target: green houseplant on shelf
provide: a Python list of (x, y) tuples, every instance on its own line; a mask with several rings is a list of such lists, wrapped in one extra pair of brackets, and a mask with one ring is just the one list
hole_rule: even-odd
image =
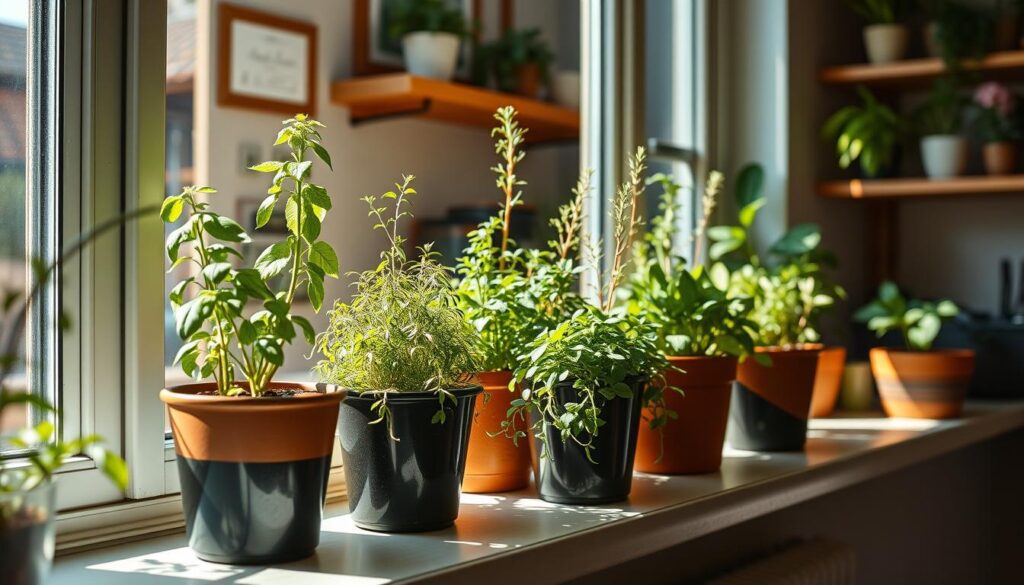
[(983, 57), (991, 48), (994, 30), (994, 23), (990, 15), (983, 7), (973, 6), (968, 2), (957, 0), (921, 0), (922, 8), (928, 19), (923, 31), (925, 49), (929, 56), (942, 59), (950, 73), (958, 76), (962, 71), (962, 61), (966, 59), (975, 59)]
[(547, 44), (541, 37), (541, 31), (537, 27), (529, 29), (508, 29), (499, 40), (478, 47), (474, 56), (473, 75), (475, 83), (485, 85), (491, 75), (494, 79), (498, 90), (537, 99), (541, 89), (549, 84), (549, 68), (555, 57)]
[[(214, 562), (247, 563), (281, 562), (312, 555), (319, 541), (319, 529), (341, 393), (333, 388), (295, 382), (274, 381), (275, 374), (284, 363), (284, 347), (301, 334), (311, 344), (316, 338), (310, 322), (292, 311), (298, 289), (304, 287), (315, 311), (323, 302), (325, 277), (338, 277), (338, 255), (320, 238), (322, 222), (332, 203), (325, 189), (310, 180), (315, 158), (330, 166), (330, 156), (322, 144), (321, 123), (299, 114), (285, 122), (275, 144), (287, 144), (291, 155), (285, 160), (264, 162), (251, 169), (272, 175), (271, 186), (256, 215), (257, 229), (269, 222), (276, 206), (284, 204), (289, 236), (264, 250), (252, 267), (239, 267), (237, 245), (251, 239), (233, 219), (214, 213), (206, 199), (216, 192), (208, 187), (186, 187), (181, 194), (166, 198), (160, 213), (166, 222), (185, 221), (167, 237), (167, 254), (172, 267), (184, 263), (192, 267), (192, 274), (177, 284), (168, 295), (175, 312), (177, 332), (185, 342), (174, 360), (194, 379), (214, 378), (212, 382), (200, 382), (164, 389), (159, 396), (168, 406), (175, 444), (189, 544), (199, 557)], [(238, 494), (260, 494), (261, 505), (253, 506)], [(275, 488), (281, 477), (295, 478), (289, 490)], [(273, 290), (267, 283), (284, 274), (283, 290)]]
[(1020, 117), (1017, 107), (1017, 96), (1003, 84), (996, 82), (985, 82), (974, 90), (972, 108), (975, 115), (975, 122), (983, 141), (983, 160), (988, 175), (1004, 175), (1013, 173), (1017, 165), (1017, 142), (1020, 138)]
[(874, 64), (890, 63), (905, 58), (908, 42), (908, 30), (902, 22), (906, 6), (905, 0), (846, 0), (851, 9), (868, 22), (863, 31), (864, 44), (869, 61)]
[(961, 133), (965, 100), (959, 93), (956, 82), (951, 78), (936, 80), (932, 91), (925, 101), (914, 111), (914, 123), (921, 138), (920, 142), (922, 162), (927, 176), (933, 179), (945, 179), (962, 175), (966, 169), (968, 154), (968, 141)]
[[(616, 293), (626, 276), (631, 246), (642, 224), (639, 206), (645, 168), (643, 149), (639, 149), (630, 162), (629, 178), (612, 198), (613, 250), (608, 271), (602, 275), (596, 267), (594, 250), (589, 250), (590, 268), (598, 284), (594, 302), (583, 305), (528, 344), (515, 372), (515, 381), (524, 385), (522, 398), (513, 401), (503, 428), (514, 442), (533, 434), (540, 445), (537, 482), (539, 496), (546, 501), (573, 504), (594, 504), (625, 499), (630, 491), (637, 436), (643, 405), (658, 400), (665, 387), (659, 380), (669, 364), (657, 347), (657, 328), (645, 319), (615, 308)], [(650, 424), (663, 424), (665, 420), (652, 420)]]
[(453, 79), (458, 61), (461, 41), (468, 33), (467, 25), (461, 8), (451, 6), (444, 0), (406, 0), (394, 6), (389, 34), (394, 38), (401, 40), (403, 55), (407, 71), (412, 74), (446, 81)]
[(337, 301), (330, 311), (328, 328), (319, 336), (317, 346), (323, 358), (315, 368), (324, 381), (344, 387), (348, 393), (341, 406), (340, 437), (351, 512), (356, 525), (370, 530), (396, 532), (428, 531), (450, 526), (458, 516), (459, 496), (475, 402), (482, 389), (471, 377), (479, 368), (477, 333), (460, 312), (450, 270), (438, 263), (428, 246), (417, 261), (407, 259), (399, 229), (402, 218), (409, 217), (410, 198), (416, 194), (409, 175), (390, 192), (365, 198), (375, 229), (385, 232), (388, 242), (377, 267), (356, 275), (356, 290), (350, 302)]
[(0, 421), (10, 421), (22, 415), (27, 421), (33, 409), (37, 423), (6, 433), (0, 433), (0, 445), (22, 451), (20, 458), (0, 460), (0, 575), (11, 585), (39, 585), (46, 582), (54, 555), (56, 504), (56, 473), (71, 456), (86, 454), (116, 486), (125, 489), (128, 480), (127, 469), (121, 458), (101, 446), (102, 439), (95, 435), (66, 440), (57, 429), (59, 411), (41, 395), (15, 387), (11, 380), (14, 369), (21, 361), (19, 349), (31, 305), (40, 301), (40, 296), (51, 283), (56, 282), (63, 264), (105, 233), (132, 219), (155, 212), (156, 208), (145, 208), (105, 221), (69, 244), (50, 265), (36, 259), (32, 262), (34, 281), (28, 291), (3, 290), (0, 305), (0, 345)]
[(767, 257), (763, 258), (756, 252), (750, 235), (757, 213), (767, 202), (762, 193), (763, 171), (758, 165), (748, 165), (739, 175), (736, 189), (739, 225), (712, 227), (708, 236), (716, 242), (710, 248), (710, 259), (720, 262), (710, 269), (712, 280), (732, 296), (754, 299), (749, 319), (755, 323), (754, 341), (759, 359), (746, 360), (740, 364), (732, 399), (727, 439), (734, 448), (765, 451), (801, 450), (805, 444), (807, 424), (820, 356), (820, 317), (844, 292), (827, 278), (826, 269), (836, 263), (834, 257), (820, 248), (821, 235), (818, 226), (811, 224), (795, 225), (769, 248)]
[(916, 418), (953, 418), (959, 416), (974, 367), (975, 352), (965, 349), (933, 349), (934, 342), (941, 329), (943, 322), (956, 316), (959, 312), (957, 306), (949, 300), (930, 302), (905, 299), (894, 282), (885, 282), (880, 286), (877, 299), (860, 309), (855, 315), (856, 320), (864, 323), (880, 337), (892, 331), (898, 331), (904, 343), (904, 349), (878, 347), (871, 349), (869, 357), (883, 407), (889, 416)]
[(708, 178), (702, 203), (702, 217), (693, 235), (694, 243), (689, 253), (695, 260), (692, 268), (674, 251), (679, 242), (680, 186), (666, 175), (656, 175), (651, 181), (661, 184), (660, 215), (652, 219), (652, 227), (636, 244), (633, 257), (633, 271), (628, 280), (626, 303), (630, 314), (643, 315), (657, 325), (657, 346), (673, 367), (664, 372), (665, 384), (682, 389), (683, 393), (664, 392), (660, 401), (648, 405), (648, 417), (656, 421), (664, 411), (674, 422), (670, 425), (641, 425), (635, 466), (638, 470), (652, 473), (685, 474), (714, 472), (720, 467), (732, 386), (736, 377), (737, 361), (753, 352), (753, 323), (746, 318), (752, 308), (749, 298), (729, 298), (724, 290), (715, 286), (702, 263), (706, 229), (724, 182), (722, 173), (712, 172)]
[(844, 107), (833, 114), (826, 122), (822, 131), (824, 137), (834, 142), (836, 146), (836, 154), (840, 167), (845, 169), (857, 162), (862, 176), (868, 178), (890, 177), (898, 175), (899, 157), (899, 149), (904, 130), (901, 119), (891, 108), (880, 103), (870, 91), (863, 87), (858, 87), (857, 91), (862, 100), (863, 104)]
[[(513, 370), (525, 344), (539, 335), (556, 310), (571, 302), (574, 265), (571, 245), (545, 250), (519, 249), (509, 235), (514, 207), (522, 204), (522, 188), (527, 183), (515, 173), (526, 153), (520, 149), (527, 129), (519, 127), (514, 107), (508, 106), (498, 110), (495, 115), (498, 125), (492, 132), (497, 137), (495, 149), (501, 161), (493, 167), (503, 199), (498, 213), (478, 226), (469, 236), (469, 246), (459, 260), (458, 306), (479, 334), (481, 369), (476, 375), (486, 391), (477, 398), (462, 490), (468, 492), (497, 492), (523, 488), (529, 483), (530, 455), (528, 445), (510, 442), (496, 437), (515, 393), (509, 388)], [(567, 232), (574, 233), (580, 224), (583, 188), (578, 189), (572, 203), (562, 209)]]

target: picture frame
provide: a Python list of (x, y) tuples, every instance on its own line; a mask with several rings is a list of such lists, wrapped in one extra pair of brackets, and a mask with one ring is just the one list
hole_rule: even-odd
[(317, 28), (314, 24), (227, 3), (220, 3), (218, 7), (218, 60), (217, 102), (220, 106), (245, 108), (290, 115), (301, 113), (316, 116), (317, 77)]
[[(388, 6), (401, 2), (401, 0), (355, 0), (353, 19), (353, 75), (358, 76), (400, 72), (404, 70), (401, 53), (400, 42), (386, 37), (387, 24), (385, 10)], [(468, 23), (479, 22), (480, 26), (474, 30), (473, 43), (464, 43), (457, 77), (467, 78), (473, 44), (497, 39), (504, 31), (513, 25), (513, 0), (449, 0), (454, 3), (458, 2), (462, 7)]]

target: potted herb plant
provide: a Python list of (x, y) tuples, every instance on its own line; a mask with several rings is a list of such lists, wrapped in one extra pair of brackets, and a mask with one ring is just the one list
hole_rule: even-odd
[(937, 81), (932, 92), (925, 102), (915, 111), (915, 118), (918, 132), (921, 137), (921, 155), (924, 168), (928, 177), (934, 179), (944, 179), (962, 175), (966, 167), (968, 154), (968, 144), (966, 138), (960, 133), (962, 121), (963, 100), (958, 93), (954, 82), (950, 79)]
[(527, 184), (515, 173), (526, 153), (520, 149), (527, 131), (519, 125), (515, 108), (508, 106), (498, 110), (494, 117), (500, 124), (492, 130), (497, 139), (494, 147), (501, 161), (491, 169), (497, 174), (497, 184), (504, 197), (498, 214), (483, 222), (469, 236), (469, 246), (459, 260), (458, 307), (479, 334), (482, 371), (476, 373), (485, 391), (477, 398), (462, 489), (466, 492), (508, 491), (525, 487), (529, 482), (531, 461), (529, 445), (500, 439), (503, 422), (514, 398), (518, 396), (512, 378), (514, 369), (526, 343), (536, 338), (550, 324), (558, 322), (570, 306), (579, 306), (578, 296), (573, 290), (577, 236), (582, 223), (583, 196), (587, 189), (585, 183), (575, 189), (573, 199), (559, 209), (559, 216), (551, 220), (557, 236), (548, 249), (520, 249), (509, 236), (514, 208), (522, 204), (521, 188)]
[(49, 264), (33, 260), (35, 281), (27, 292), (4, 290), (0, 304), (0, 383), (0, 421), (9, 421), (16, 411), (28, 415), (31, 408), (46, 416), (33, 425), (8, 433), (0, 433), (0, 444), (25, 451), (24, 464), (17, 460), (0, 460), (0, 574), (10, 585), (40, 585), (46, 581), (52, 564), (55, 542), (55, 521), (57, 513), (55, 474), (72, 455), (86, 454), (116, 486), (125, 489), (128, 479), (126, 464), (119, 456), (101, 447), (101, 437), (93, 435), (65, 441), (55, 427), (60, 413), (39, 394), (15, 388), (8, 380), (21, 359), (18, 349), (23, 338), (28, 311), (67, 260), (79, 253), (101, 235), (136, 217), (155, 212), (156, 208), (145, 208), (108, 220), (82, 235), (64, 249), (57, 260)]
[(500, 39), (492, 43), (481, 45), (476, 52), (474, 66), (474, 79), (481, 84), (486, 83), (489, 76), (493, 75), (497, 88), (501, 91), (514, 93), (532, 98), (537, 98), (542, 87), (549, 84), (549, 68), (554, 56), (547, 44), (541, 37), (541, 31), (537, 28), (529, 29), (508, 29)]
[(477, 334), (458, 308), (451, 270), (441, 265), (428, 247), (421, 250), (420, 260), (408, 260), (399, 230), (400, 220), (411, 215), (408, 199), (416, 194), (410, 175), (391, 192), (365, 197), (375, 228), (386, 233), (388, 244), (377, 267), (359, 274), (351, 302), (337, 301), (329, 313), (329, 327), (319, 336), (318, 348), (323, 357), (316, 369), (324, 381), (344, 387), (348, 393), (341, 406), (340, 437), (352, 519), (357, 526), (374, 531), (409, 532), (433, 530), (450, 526), (458, 516), (460, 493), (476, 397), (484, 390), (471, 378), (479, 369)]
[[(736, 378), (737, 360), (753, 352), (752, 330), (755, 324), (745, 319), (751, 308), (751, 299), (730, 297), (712, 282), (702, 263), (689, 268), (673, 248), (679, 244), (680, 186), (667, 176), (657, 175), (651, 179), (661, 184), (660, 215), (653, 219), (651, 230), (637, 242), (633, 260), (634, 270), (628, 281), (628, 306), (630, 313), (645, 316), (657, 325), (657, 345), (672, 366), (664, 374), (665, 383), (681, 389), (682, 393), (664, 391), (661, 401), (648, 406), (648, 419), (672, 424), (640, 425), (635, 468), (643, 472), (674, 474), (710, 473), (718, 470), (721, 464), (732, 384)], [(695, 232), (691, 257), (700, 262), (707, 224), (714, 211), (724, 179), (720, 172), (712, 172), (708, 178), (702, 203), (702, 218)]]
[(981, 58), (990, 48), (994, 27), (991, 19), (984, 9), (956, 0), (921, 0), (922, 8), (928, 19), (923, 31), (925, 49), (929, 56), (943, 59), (949, 72), (956, 73), (961, 72), (963, 59)]
[(467, 26), (461, 8), (451, 6), (444, 0), (407, 0), (395, 6), (390, 32), (393, 37), (402, 40), (403, 54), (407, 71), (412, 74), (442, 80), (451, 80), (454, 76), (459, 57), (460, 41), (467, 35)]
[(745, 360), (739, 367), (733, 393), (727, 439), (734, 448), (763, 451), (801, 450), (805, 444), (807, 424), (821, 349), (818, 321), (823, 311), (844, 295), (843, 290), (829, 281), (824, 270), (834, 264), (834, 257), (820, 249), (821, 234), (817, 225), (809, 224), (795, 225), (769, 248), (769, 256), (763, 260), (755, 250), (748, 234), (758, 212), (766, 203), (760, 188), (762, 171), (756, 164), (742, 170), (738, 184), (751, 186), (736, 189), (740, 226), (717, 226), (708, 232), (714, 242), (709, 257), (722, 262), (712, 267), (711, 276), (720, 288), (728, 288), (730, 295), (753, 298), (753, 308), (748, 318), (756, 324), (754, 335), (757, 359)]
[(833, 114), (826, 122), (822, 131), (824, 137), (835, 142), (838, 161), (841, 168), (849, 168), (854, 162), (858, 162), (861, 174), (867, 178), (889, 177), (897, 175), (899, 170), (899, 147), (904, 128), (900, 118), (891, 108), (880, 103), (868, 89), (859, 86), (857, 90), (864, 104), (844, 107)]
[[(301, 115), (285, 121), (275, 144), (287, 144), (291, 154), (286, 160), (265, 162), (251, 168), (273, 176), (268, 195), (256, 213), (256, 226), (264, 226), (283, 199), (289, 236), (265, 249), (252, 267), (237, 267), (237, 245), (250, 239), (238, 222), (214, 212), (205, 198), (216, 192), (208, 187), (186, 187), (180, 195), (165, 198), (160, 216), (168, 223), (188, 218), (167, 237), (167, 255), (173, 266), (187, 262), (195, 270), (168, 293), (175, 313), (177, 332), (185, 342), (174, 360), (194, 379), (213, 378), (212, 382), (191, 383), (161, 390), (160, 397), (167, 404), (174, 438), (189, 544), (198, 557), (212, 562), (243, 563), (281, 562), (311, 555), (319, 543), (319, 530), (341, 394), (332, 387), (274, 380), (274, 375), (284, 363), (284, 349), (300, 332), (311, 344), (316, 336), (309, 321), (291, 312), (297, 291), (304, 286), (315, 311), (322, 305), (325, 277), (338, 277), (338, 259), (330, 245), (320, 239), (321, 223), (332, 202), (325, 189), (310, 180), (314, 156), (330, 167), (330, 156), (322, 144), (319, 122)], [(272, 290), (267, 283), (280, 274), (285, 275), (283, 290)], [(287, 489), (282, 488), (282, 478), (288, 478)]]
[(878, 298), (857, 312), (854, 319), (864, 323), (880, 337), (891, 331), (899, 331), (905, 344), (905, 349), (880, 347), (871, 349), (869, 356), (872, 370), (884, 410), (889, 416), (898, 417), (939, 419), (956, 417), (960, 415), (975, 362), (975, 352), (965, 349), (937, 350), (932, 347), (944, 321), (958, 315), (958, 307), (947, 299), (935, 303), (904, 299), (895, 283), (885, 282), (880, 286)]
[[(617, 191), (612, 201), (613, 240), (609, 271), (602, 275), (591, 265), (599, 284), (594, 302), (586, 304), (530, 342), (515, 371), (515, 381), (524, 385), (522, 398), (513, 401), (504, 425), (506, 435), (517, 441), (532, 433), (541, 446), (536, 481), (540, 497), (547, 501), (570, 504), (595, 504), (626, 499), (630, 491), (637, 436), (643, 405), (658, 400), (665, 386), (656, 381), (669, 365), (656, 346), (657, 328), (645, 319), (614, 308), (617, 291), (625, 277), (632, 243), (642, 223), (639, 207), (645, 169), (643, 148), (631, 160), (628, 180)], [(576, 190), (582, 194), (586, 185)]]
[(989, 175), (1000, 175), (1011, 174), (1015, 171), (1017, 162), (1017, 148), (1016, 141), (1019, 137), (1018, 118), (1016, 114), (1016, 96), (1004, 85), (997, 82), (988, 82), (981, 85), (975, 90), (973, 98), (977, 124), (984, 143), (983, 150), (983, 158), (986, 171)]
[(903, 0), (846, 0), (849, 7), (869, 23), (863, 30), (864, 43), (869, 61), (874, 64), (882, 64), (900, 60), (905, 56), (908, 42), (908, 34), (906, 26), (900, 22), (903, 16), (904, 6)]

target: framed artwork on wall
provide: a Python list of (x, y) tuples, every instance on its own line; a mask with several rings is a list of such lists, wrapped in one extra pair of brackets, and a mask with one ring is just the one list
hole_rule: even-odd
[[(353, 74), (357, 76), (403, 71), (403, 64), (400, 39), (393, 38), (389, 31), (396, 6), (400, 5), (403, 0), (355, 0), (353, 19)], [(467, 24), (476, 23), (473, 40), (477, 42), (495, 40), (508, 28), (512, 26), (513, 0), (445, 0), (453, 6), (462, 8)], [(471, 57), (471, 43), (464, 43), (459, 68), (459, 77), (465, 77)]]
[(301, 113), (316, 116), (317, 27), (313, 24), (221, 2), (218, 8), (218, 105), (254, 109), (290, 115)]

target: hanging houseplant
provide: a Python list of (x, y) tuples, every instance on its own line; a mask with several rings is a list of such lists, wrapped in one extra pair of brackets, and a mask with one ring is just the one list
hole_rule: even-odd
[[(515, 380), (524, 386), (522, 398), (514, 400), (504, 425), (505, 434), (516, 441), (532, 434), (539, 445), (537, 486), (540, 497), (547, 501), (571, 504), (595, 504), (626, 499), (630, 492), (638, 428), (644, 404), (660, 400), (661, 391), (670, 390), (659, 379), (669, 365), (656, 346), (657, 328), (646, 320), (614, 307), (617, 290), (623, 281), (631, 247), (642, 222), (638, 207), (643, 186), (644, 151), (640, 148), (630, 163), (629, 179), (617, 191), (612, 201), (613, 249), (609, 271), (603, 275), (593, 268), (596, 281), (605, 283), (595, 293), (595, 302), (576, 309), (569, 317), (553, 325), (528, 345), (515, 372)], [(583, 178), (576, 191), (580, 198), (587, 188)]]
[[(649, 405), (648, 418), (657, 420), (663, 412), (671, 412), (672, 425), (640, 425), (636, 469), (647, 472), (670, 474), (710, 473), (718, 470), (721, 464), (732, 385), (736, 378), (737, 360), (753, 352), (752, 331), (755, 325), (746, 318), (751, 309), (751, 298), (727, 298), (726, 291), (715, 287), (702, 263), (688, 269), (684, 260), (672, 251), (679, 234), (680, 186), (664, 174), (651, 178), (661, 184), (660, 216), (653, 219), (652, 229), (637, 242), (633, 260), (634, 270), (628, 282), (628, 305), (630, 313), (645, 316), (658, 325), (657, 345), (672, 366), (664, 374), (665, 383), (682, 389), (682, 393), (664, 392), (660, 402)], [(703, 216), (694, 235), (693, 258), (700, 262), (706, 226), (714, 210), (723, 181), (722, 173), (712, 172), (708, 179), (702, 206)]]
[(872, 348), (869, 357), (883, 407), (888, 416), (933, 419), (954, 418), (960, 415), (974, 366), (975, 353), (965, 349), (940, 350), (931, 348), (944, 320), (957, 316), (959, 310), (952, 301), (945, 300), (935, 303), (904, 299), (895, 283), (885, 282), (880, 286), (878, 298), (857, 312), (855, 319), (864, 323), (880, 337), (890, 331), (900, 331), (906, 349), (886, 348)]
[(357, 526), (375, 531), (408, 532), (433, 530), (450, 526), (458, 516), (460, 492), (476, 398), (483, 390), (471, 377), (479, 368), (477, 335), (458, 308), (451, 270), (439, 264), (429, 246), (421, 250), (420, 260), (408, 260), (404, 251), (405, 240), (399, 233), (400, 220), (411, 215), (408, 201), (416, 192), (411, 185), (413, 177), (408, 175), (392, 190), (378, 197), (365, 196), (376, 229), (383, 231), (389, 240), (377, 268), (357, 274), (356, 291), (349, 303), (337, 301), (329, 313), (329, 326), (319, 337), (317, 346), (323, 357), (316, 369), (324, 381), (342, 386), (348, 393), (341, 406), (340, 437), (352, 519)]
[(750, 183), (754, 187), (737, 189), (740, 226), (716, 228), (708, 234), (716, 242), (710, 249), (710, 258), (724, 262), (711, 267), (712, 280), (735, 296), (748, 297), (755, 301), (749, 319), (756, 324), (755, 344), (758, 359), (745, 360), (740, 366), (733, 394), (727, 439), (734, 448), (767, 451), (801, 450), (805, 444), (807, 424), (821, 346), (817, 322), (823, 309), (833, 306), (836, 297), (844, 296), (842, 289), (828, 282), (824, 269), (835, 264), (834, 257), (819, 248), (821, 237), (819, 228), (811, 223), (794, 226), (769, 248), (769, 257), (763, 260), (754, 250), (749, 234), (757, 213), (768, 201), (760, 193), (761, 167), (749, 166), (740, 174), (749, 173), (749, 178), (738, 180), (739, 184)]
[[(273, 380), (284, 361), (284, 348), (300, 333), (311, 343), (315, 340), (311, 323), (291, 311), (297, 290), (304, 285), (313, 308), (319, 311), (324, 295), (324, 277), (338, 277), (338, 258), (328, 243), (319, 240), (322, 221), (332, 202), (325, 189), (309, 180), (314, 156), (330, 166), (330, 156), (321, 144), (320, 123), (298, 114), (278, 134), (277, 144), (287, 143), (292, 153), (288, 160), (262, 162), (251, 170), (273, 174), (272, 184), (256, 215), (257, 229), (268, 223), (279, 201), (284, 198), (289, 237), (266, 248), (252, 267), (237, 268), (231, 257), (242, 257), (234, 245), (251, 241), (240, 224), (212, 211), (205, 199), (216, 192), (208, 187), (187, 187), (181, 194), (166, 198), (160, 214), (168, 224), (186, 218), (167, 238), (167, 255), (173, 266), (187, 262), (195, 271), (170, 291), (178, 333), (185, 343), (174, 359), (191, 378), (213, 380), (163, 389), (159, 396), (167, 404), (174, 438), (189, 544), (200, 559), (236, 564), (282, 562), (312, 555), (319, 542), (319, 531), (341, 394), (331, 387)], [(273, 291), (267, 282), (284, 274), (284, 290)]]

